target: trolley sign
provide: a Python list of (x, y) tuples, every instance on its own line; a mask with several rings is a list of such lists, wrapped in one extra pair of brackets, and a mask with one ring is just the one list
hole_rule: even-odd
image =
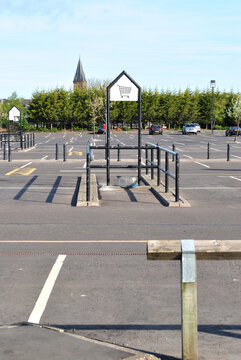
[(110, 101), (138, 101), (138, 91), (140, 87), (137, 84), (124, 70), (109, 86), (110, 92)]
[(13, 121), (16, 122), (20, 120), (21, 113), (19, 109), (15, 106), (14, 106), (9, 110), (8, 115), (8, 119), (9, 121)]
[(107, 86), (107, 95), (106, 128), (106, 169), (107, 187), (110, 182), (110, 101), (138, 101), (138, 184), (140, 184), (141, 178), (141, 88), (124, 70), (118, 77), (114, 80)]

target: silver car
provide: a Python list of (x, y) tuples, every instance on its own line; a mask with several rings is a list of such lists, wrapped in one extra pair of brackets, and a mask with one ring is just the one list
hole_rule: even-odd
[(196, 126), (195, 125), (195, 124), (188, 123), (184, 125), (182, 131), (182, 132), (184, 135), (189, 134), (195, 134), (196, 134), (196, 136), (198, 131)]

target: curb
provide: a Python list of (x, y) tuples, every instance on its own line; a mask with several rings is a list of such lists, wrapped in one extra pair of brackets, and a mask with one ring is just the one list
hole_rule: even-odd
[(91, 174), (90, 177), (90, 201), (86, 201), (86, 174), (83, 174), (81, 177), (81, 181), (77, 198), (77, 201), (76, 206), (99, 206), (98, 188), (97, 183), (97, 179), (95, 174)]
[(175, 200), (174, 192), (170, 191), (166, 193), (165, 194), (164, 185), (162, 182), (160, 186), (155, 185), (155, 180), (151, 179), (150, 175), (142, 175), (141, 178), (142, 182), (146, 185), (149, 185), (152, 192), (156, 197), (164, 206), (169, 207), (191, 207), (190, 203), (182, 197), (179, 196), (179, 200), (177, 203)]
[(128, 360), (161, 360), (161, 358), (158, 358), (151, 354), (149, 354), (142, 352), (126, 347), (107, 342), (100, 340), (88, 338), (84, 336), (71, 333), (70, 333), (63, 329), (50, 326), (46, 325), (43, 325), (27, 324), (31, 326), (35, 326), (62, 333), (69, 336), (74, 337), (81, 340), (94, 343), (100, 345), (108, 347), (125, 352), (128, 352), (133, 355), (124, 359)]

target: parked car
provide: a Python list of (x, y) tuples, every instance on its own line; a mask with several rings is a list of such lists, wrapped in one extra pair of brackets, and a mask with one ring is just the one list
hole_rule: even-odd
[(98, 128), (98, 129), (97, 133), (100, 134), (105, 134), (106, 132), (106, 125), (104, 124), (105, 125), (100, 125)]
[(197, 123), (193, 123), (193, 125), (195, 125), (197, 129), (197, 132), (201, 132), (201, 128), (199, 124)]
[(160, 134), (162, 135), (163, 133), (163, 129), (162, 125), (152, 125), (149, 130), (149, 134), (151, 135), (156, 134)]
[(190, 123), (188, 123), (184, 125), (182, 131), (182, 133), (186, 135), (187, 134), (196, 134), (196, 136), (198, 131), (197, 128), (194, 124)]
[(226, 130), (225, 135), (228, 136), (236, 135), (241, 136), (241, 129), (239, 126), (239, 131), (237, 126), (230, 126), (229, 129)]

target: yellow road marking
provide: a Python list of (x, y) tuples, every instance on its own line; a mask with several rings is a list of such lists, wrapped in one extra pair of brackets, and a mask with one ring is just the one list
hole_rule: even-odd
[(37, 169), (35, 168), (17, 168), (5, 174), (7, 176), (14, 174), (22, 175), (26, 176), (31, 174), (32, 173)]
[(80, 155), (82, 155), (82, 152), (74, 151), (72, 151), (68, 153), (69, 156), (76, 155), (82, 156)]
[(145, 243), (149, 240), (68, 240), (23, 240), (0, 240), (0, 243)]

